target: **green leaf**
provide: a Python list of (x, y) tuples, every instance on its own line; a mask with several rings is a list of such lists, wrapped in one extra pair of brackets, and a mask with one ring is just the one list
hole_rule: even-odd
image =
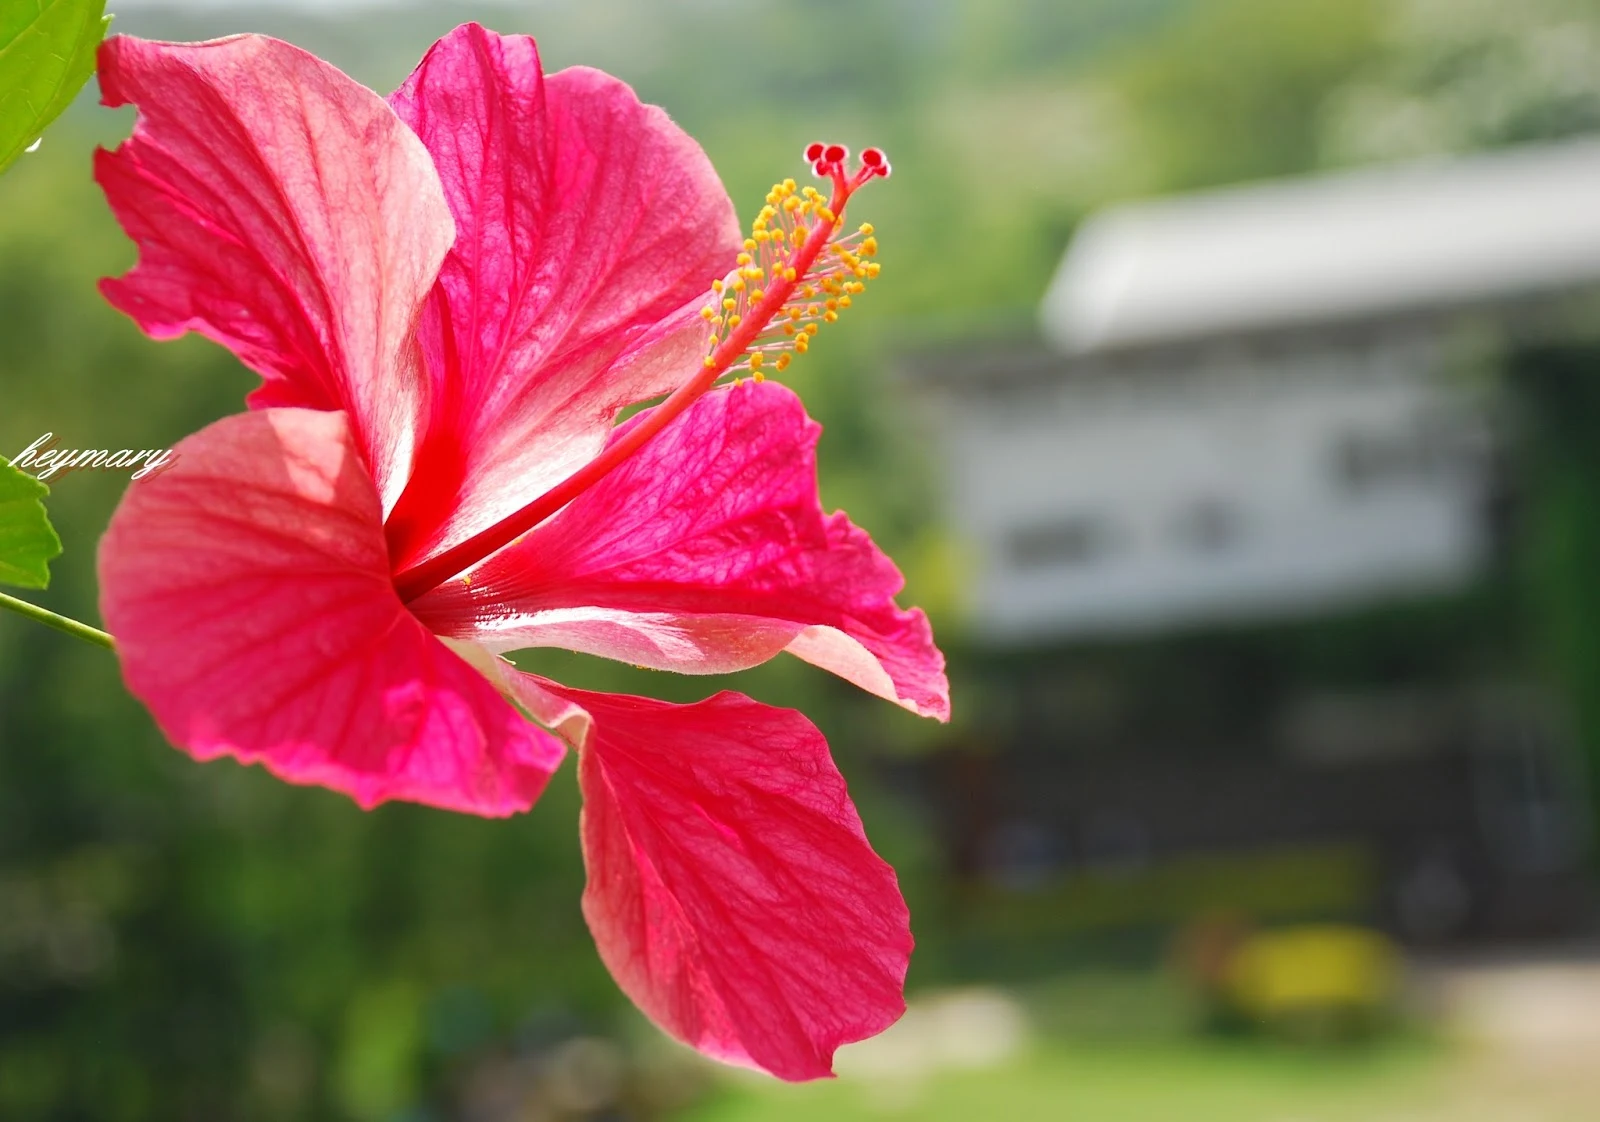
[(94, 71), (96, 50), (110, 21), (103, 14), (106, 0), (0, 0), (0, 172), (37, 140), (45, 127), (63, 112)]
[(49, 491), (45, 485), (0, 456), (0, 583), (35, 589), (45, 588), (49, 582), (48, 562), (61, 553), (61, 543), (49, 520), (41, 500)]

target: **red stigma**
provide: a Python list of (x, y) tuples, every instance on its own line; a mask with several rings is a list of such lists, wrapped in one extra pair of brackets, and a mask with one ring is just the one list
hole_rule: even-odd
[(840, 145), (835, 144), (828, 146), (823, 154), (823, 159), (830, 164), (838, 164), (843, 162), (848, 156), (848, 149)]
[(804, 157), (807, 162), (814, 164), (821, 160), (825, 150), (825, 146), (820, 142), (813, 142), (807, 146), (804, 152)]
[(861, 163), (861, 176), (869, 178), (875, 175), (887, 178), (891, 173), (891, 166), (882, 150), (874, 147), (863, 150), (860, 157)]

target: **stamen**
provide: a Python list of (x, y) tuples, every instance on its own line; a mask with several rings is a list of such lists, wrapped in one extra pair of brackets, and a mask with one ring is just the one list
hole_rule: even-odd
[[(717, 366), (718, 340), (728, 338), (761, 309), (769, 293), (781, 282), (791, 283), (790, 294), (765, 321), (746, 352), (724, 368), (724, 373), (748, 369), (754, 374), (762, 369), (763, 357), (786, 352), (804, 353), (819, 323), (833, 323), (876, 271), (866, 260), (876, 255), (878, 246), (873, 226), (865, 223), (852, 233), (843, 234), (833, 208), (814, 187), (798, 187), (792, 179), (775, 184), (766, 197), (766, 204), (753, 221), (730, 281), (712, 283), (712, 300), (702, 311), (717, 333), (708, 346), (705, 368)], [(842, 163), (848, 156), (844, 146), (813, 143), (806, 150), (827, 177), (844, 176)], [(867, 149), (855, 177), (843, 182), (851, 190), (881, 172), (886, 163), (880, 149)], [(827, 230), (823, 251), (816, 257), (802, 284), (794, 260), (818, 230)], [(740, 280), (754, 281), (772, 277), (765, 287), (740, 288)]]
[(879, 271), (876, 236), (870, 223), (844, 235), (842, 217), (850, 197), (868, 180), (889, 174), (889, 164), (880, 149), (866, 148), (853, 175), (846, 172), (847, 148), (815, 142), (803, 154), (818, 176), (832, 181), (832, 194), (826, 199), (812, 186), (799, 187), (791, 177), (773, 185), (728, 276), (710, 282), (710, 297), (699, 313), (709, 328), (708, 348), (699, 372), (576, 473), (512, 515), (424, 563), (396, 574), (393, 583), (402, 601), (410, 602), (482, 561), (550, 517), (640, 449), (726, 374), (748, 370), (755, 381), (764, 381), (766, 368), (784, 372), (796, 354), (805, 354), (821, 323), (832, 323)]

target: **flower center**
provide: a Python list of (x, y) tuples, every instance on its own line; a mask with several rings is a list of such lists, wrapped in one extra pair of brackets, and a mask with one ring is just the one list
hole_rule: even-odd
[(878, 148), (865, 149), (854, 174), (846, 173), (847, 150), (843, 146), (812, 143), (804, 154), (818, 177), (832, 181), (831, 196), (787, 179), (772, 188), (731, 273), (712, 283), (712, 300), (700, 313), (712, 329), (702, 369), (589, 463), (523, 508), (435, 557), (395, 574), (393, 583), (402, 601), (409, 602), (467, 570), (543, 522), (630, 457), (729, 372), (748, 370), (759, 381), (767, 368), (785, 370), (795, 354), (805, 353), (821, 322), (832, 322), (880, 269), (873, 260), (878, 245), (870, 224), (844, 236), (842, 218), (849, 197), (871, 178), (890, 175), (890, 165)]

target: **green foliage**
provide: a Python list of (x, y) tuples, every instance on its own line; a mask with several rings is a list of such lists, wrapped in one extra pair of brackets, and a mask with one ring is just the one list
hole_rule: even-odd
[(1600, 808), (1600, 583), (1594, 579), (1600, 568), (1600, 445), (1595, 435), (1600, 428), (1600, 344), (1532, 348), (1517, 357), (1510, 386), (1519, 399), (1528, 430), (1522, 455), (1530, 485), (1519, 564), (1530, 611), (1531, 637), (1542, 667), (1563, 686), (1573, 706), (1581, 741), (1589, 755), (1587, 774), (1595, 806)]
[(49, 492), (45, 485), (0, 457), (0, 583), (35, 589), (45, 588), (49, 581), (48, 562), (62, 552), (60, 540), (50, 523), (41, 499)]
[(1124, 58), (1107, 79), (1127, 102), (1133, 126), (1143, 140), (1155, 181), (1166, 191), (1303, 172), (1319, 163), (1319, 125), (1327, 97), (1375, 56), (1379, 35), (1380, 0), (1222, 0), (1199, 6)]
[(1525, 0), (1513, 5), (1490, 0), (1399, 0), (1387, 6), (1382, 51), (1333, 97), (1323, 127), (1323, 146), (1330, 161), (1394, 159), (1552, 139), (1595, 131), (1600, 123), (1600, 9), (1595, 0)]
[(0, 10), (0, 172), (39, 137), (44, 128), (64, 111), (93, 73), (96, 50), (110, 21), (104, 16), (105, 0), (9, 0)]

